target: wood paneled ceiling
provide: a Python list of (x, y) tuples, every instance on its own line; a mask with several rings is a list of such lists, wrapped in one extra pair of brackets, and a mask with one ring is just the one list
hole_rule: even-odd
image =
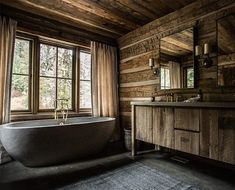
[(154, 20), (177, 10), (195, 1), (196, 0), (0, 0), (0, 3), (12, 7), (28, 12), (47, 18), (61, 22), (72, 26), (82, 30), (98, 34), (109, 38), (116, 39), (125, 34), (133, 30)]
[(189, 28), (180, 32), (165, 37), (161, 39), (160, 44), (161, 53), (163, 53), (167, 55), (172, 56), (176, 58), (184, 56), (192, 55), (193, 51), (193, 28)]

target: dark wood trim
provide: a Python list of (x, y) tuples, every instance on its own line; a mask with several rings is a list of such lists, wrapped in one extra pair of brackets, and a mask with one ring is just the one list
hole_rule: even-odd
[(16, 20), (18, 29), (23, 31), (51, 38), (55, 38), (66, 41), (79, 44), (85, 46), (89, 45), (91, 40), (109, 44), (117, 46), (116, 41), (112, 38), (116, 35), (108, 32), (107, 35), (104, 35), (103, 30), (95, 29), (92, 31), (88, 31), (86, 27), (81, 28), (81, 26), (77, 24), (71, 24), (71, 20), (64, 21), (56, 19), (52, 20), (51, 18), (44, 15), (39, 16), (35, 14), (35, 12), (31, 13), (21, 10), (17, 8), (10, 7), (10, 6), (3, 5), (2, 11), (2, 15)]
[[(45, 113), (51, 113), (55, 110), (51, 109), (39, 109), (39, 93), (40, 63), (40, 44), (43, 43), (43, 44), (55, 46), (57, 50), (56, 56), (58, 56), (58, 47), (69, 49), (73, 51), (72, 66), (72, 78), (68, 78), (58, 77), (43, 76), (41, 77), (50, 78), (61, 79), (72, 80), (72, 108), (70, 112), (77, 115), (91, 115), (91, 108), (84, 108), (80, 109), (79, 106), (80, 100), (79, 102), (80, 80), (80, 51), (90, 53), (89, 47), (80, 47), (65, 43), (61, 43), (57, 41), (43, 40), (36, 36), (32, 35), (24, 34), (26, 33), (17, 32), (17, 36), (20, 38), (30, 40), (32, 44), (31, 52), (30, 73), (32, 79), (30, 80), (31, 87), (29, 87), (30, 94), (30, 110), (22, 110), (12, 111), (12, 118), (15, 120), (19, 119), (20, 120), (26, 119), (31, 117), (39, 119), (41, 117), (36, 115), (42, 115)], [(31, 98), (32, 97), (38, 97), (38, 98)], [(58, 60), (57, 63), (58, 65)]]
[(199, 85), (199, 77), (200, 79), (199, 72), (199, 61), (195, 55), (195, 46), (200, 44), (197, 43), (199, 42), (198, 38), (199, 40), (198, 26), (198, 22), (196, 22), (196, 24), (194, 28), (193, 29), (194, 34), (193, 37), (193, 61), (194, 77), (194, 88), (197, 88)]
[(17, 33), (16, 38), (16, 39), (20, 39), (24, 40), (29, 41), (29, 63), (28, 74), (25, 74), (13, 73), (13, 69), (12, 72), (12, 78), (13, 76), (13, 75), (28, 76), (28, 109), (26, 110), (11, 110), (11, 112), (16, 112), (14, 113), (21, 112), (32, 112), (32, 72), (33, 56), (33, 51), (32, 47), (33, 49), (34, 40), (28, 36), (22, 36)]

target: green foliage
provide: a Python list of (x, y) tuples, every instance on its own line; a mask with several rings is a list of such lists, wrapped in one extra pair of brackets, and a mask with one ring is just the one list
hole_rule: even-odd
[(192, 68), (188, 68), (187, 71), (187, 88), (193, 88), (194, 86), (194, 69)]
[(16, 39), (15, 44), (14, 54), (13, 69), (12, 79), (11, 108), (13, 110), (27, 110), (28, 108), (28, 101), (29, 81), (29, 72), (30, 52), (30, 41), (21, 39)]
[(30, 41), (26, 40), (18, 39), (16, 39), (15, 45), (13, 67), (13, 73), (24, 74), (29, 74), (29, 70), (30, 52)]
[[(63, 48), (45, 44), (40, 44), (40, 66), (39, 71), (40, 75), (39, 80), (39, 109), (54, 109), (54, 99), (69, 99), (68, 104), (69, 108), (72, 109), (72, 75), (73, 51), (70, 49)], [(12, 95), (11, 104), (13, 110), (27, 110), (29, 105), (28, 106), (29, 94), (29, 75), (30, 55), (31, 51), (30, 40), (16, 39), (15, 46), (15, 50), (13, 67), (12, 84)], [(80, 97), (81, 107), (91, 107), (91, 88), (90, 84), (91, 72), (91, 57), (89, 53), (81, 52), (80, 56), (81, 70), (80, 74), (81, 78), (81, 82)]]
[[(69, 108), (72, 108), (72, 71), (72, 57), (73, 51), (69, 49), (61, 48), (57, 48), (57, 47), (44, 44), (40, 44), (40, 75), (46, 77), (40, 77), (40, 109), (54, 109), (54, 99), (69, 99)], [(58, 57), (58, 63), (55, 62), (57, 61), (56, 57)], [(56, 95), (56, 87), (57, 89), (57, 98)], [(45, 78), (47, 77), (54, 77), (52, 78)], [(65, 78), (67, 79), (60, 79)]]

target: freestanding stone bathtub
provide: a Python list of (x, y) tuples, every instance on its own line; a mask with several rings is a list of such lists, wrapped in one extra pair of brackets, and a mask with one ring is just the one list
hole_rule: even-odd
[(75, 118), (69, 118), (65, 125), (58, 125), (56, 121), (52, 119), (17, 122), (1, 125), (1, 140), (3, 145), (9, 154), (15, 159), (21, 162), (26, 166), (43, 166), (52, 165), (60, 163), (72, 161), (100, 152), (108, 142), (114, 130), (115, 122), (115, 118), (101, 117), (79, 117)]

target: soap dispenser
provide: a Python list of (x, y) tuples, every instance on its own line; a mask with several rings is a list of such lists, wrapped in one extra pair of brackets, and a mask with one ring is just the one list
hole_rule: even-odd
[(199, 89), (197, 97), (199, 98), (199, 102), (200, 100), (202, 103), (203, 99), (202, 91), (203, 90)]

